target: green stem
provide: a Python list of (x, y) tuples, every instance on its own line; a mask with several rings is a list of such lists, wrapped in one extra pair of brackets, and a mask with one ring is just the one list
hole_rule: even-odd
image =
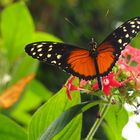
[(96, 132), (102, 121), (105, 116), (106, 112), (107, 114), (108, 108), (109, 110), (110, 102), (109, 104), (103, 105), (100, 111), (100, 116), (102, 117), (98, 118), (97, 118), (95, 122), (90, 130), (90, 131), (87, 136), (85, 140), (92, 140), (94, 135)]

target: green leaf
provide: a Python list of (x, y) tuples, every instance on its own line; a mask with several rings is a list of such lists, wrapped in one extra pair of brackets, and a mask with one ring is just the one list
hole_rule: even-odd
[[(45, 131), (41, 136), (39, 140), (50, 140), (59, 132), (75, 117), (79, 114), (81, 113), (82, 108), (86, 105), (88, 104), (86, 103), (82, 103), (84, 104), (79, 104), (74, 106), (67, 110), (63, 113), (52, 123), (51, 124)], [(78, 122), (77, 120), (77, 125), (75, 124), (76, 125), (72, 127), (74, 127), (76, 126), (77, 128), (78, 123), (81, 123), (80, 119)], [(74, 129), (76, 128), (72, 128)]]
[[(79, 91), (75, 91), (70, 93), (73, 95), (73, 100), (71, 101), (69, 101), (67, 96), (65, 92), (66, 90), (67, 89), (63, 88), (55, 95), (36, 112), (33, 117), (29, 127), (29, 140), (34, 140), (38, 139), (47, 127), (63, 112), (72, 106), (74, 106), (76, 104), (80, 103), (80, 95)], [(77, 133), (75, 139), (80, 139), (81, 126), (81, 122), (82, 116), (80, 115), (72, 121), (68, 128), (67, 129), (70, 130), (66, 132), (66, 128), (61, 134), (65, 135), (67, 133), (73, 137), (72, 131), (73, 132), (77, 131)], [(73, 125), (75, 127), (70, 127)], [(78, 122), (80, 123), (77, 123)], [(63, 133), (64, 132), (66, 133)], [(68, 140), (68, 137), (67, 138)]]
[[(40, 138), (43, 139), (50, 140), (48, 139), (59, 140), (67, 140), (67, 139), (71, 140), (76, 139), (76, 140), (80, 140), (81, 135), (79, 134), (81, 133), (82, 117), (80, 113), (84, 112), (85, 111), (91, 107), (101, 103), (99, 100), (89, 103), (85, 103), (79, 104), (80, 102), (80, 95), (79, 91), (75, 91), (71, 92), (71, 93), (73, 97), (72, 101), (69, 101), (67, 96), (66, 94), (66, 90), (67, 89), (63, 88), (55, 95), (36, 112), (33, 117), (30, 124), (29, 129), (29, 140), (35, 140)], [(47, 138), (46, 136), (47, 134)]]
[[(73, 106), (72, 109), (70, 108), (65, 112), (58, 117), (51, 125), (49, 125), (48, 129), (45, 130), (48, 130), (44, 132), (41, 136), (40, 140), (50, 140), (52, 136), (53, 138), (51, 139), (56, 140), (63, 140), (61, 139), (66, 140), (72, 140), (76, 139), (77, 140), (81, 140), (81, 138), (79, 134), (78, 136), (80, 130), (78, 130), (77, 126), (81, 123), (82, 125), (82, 120), (79, 120), (78, 116), (83, 112), (94, 106), (99, 104), (101, 102), (97, 100), (98, 101), (88, 102), (83, 103)], [(61, 121), (61, 120), (63, 121), (61, 125), (59, 121)], [(77, 122), (76, 120), (74, 124), (73, 121), (74, 120), (77, 119)], [(48, 137), (48, 133), (49, 135), (51, 137)], [(56, 136), (55, 137), (55, 133), (57, 134)], [(56, 125), (57, 127), (54, 126)], [(80, 127), (79, 129), (81, 129)], [(61, 132), (59, 133), (59, 131)]]
[[(72, 140), (76, 138), (78, 132), (76, 131), (75, 127), (79, 125), (79, 123), (83, 123), (79, 121), (81, 120), (77, 120), (77, 124), (75, 123), (72, 124), (71, 121), (72, 119), (76, 119), (75, 117), (79, 115), (79, 114), (96, 105), (100, 103), (100, 101), (96, 100), (98, 101), (89, 102), (85, 102), (74, 106), (70, 108), (64, 112), (54, 121), (49, 126), (44, 132), (41, 136), (40, 139), (41, 140), (51, 140), (53, 137), (53, 140), (63, 139), (66, 140), (64, 139), (68, 140), (66, 139)], [(72, 128), (73, 126), (72, 132), (71, 132), (70, 133), (69, 128)], [(62, 132), (61, 130), (65, 127), (65, 128)], [(81, 139), (79, 138), (81, 137), (77, 138), (77, 139)], [(60, 133), (57, 135), (55, 134)], [(67, 132), (69, 131), (69, 133)], [(72, 133), (72, 135), (70, 134)]]
[(136, 123), (139, 128), (140, 128), (140, 123)]
[(13, 121), (11, 120), (7, 117), (1, 114), (0, 115), (0, 124), (1, 122), (0, 127), (0, 139), (3, 140), (27, 140), (27, 135), (23, 128), (22, 128)]
[(131, 42), (132, 46), (136, 48), (140, 48), (140, 44), (139, 46), (140, 42), (140, 34), (138, 34)]
[(19, 56), (23, 53), (24, 48), (25, 44), (26, 44), (31, 40), (33, 32), (34, 32), (34, 27), (32, 19), (30, 14), (27, 8), (23, 2), (18, 2), (20, 3), (11, 4), (11, 5), (6, 7), (2, 12), (1, 21), (1, 30), (2, 36), (4, 40), (4, 45), (7, 51), (7, 56), (10, 62), (12, 62)]
[(62, 42), (62, 41), (53, 35), (49, 34), (50, 33), (37, 32), (33, 35), (32, 42), (39, 41), (51, 41), (58, 42)]
[(23, 57), (18, 60), (16, 60), (17, 62), (13, 65), (11, 69), (11, 74), (10, 72), (12, 79), (9, 84), (10, 85), (11, 85), (23, 77), (24, 77), (28, 75), (33, 73), (35, 74), (37, 70), (38, 65), (38, 61), (34, 60), (30, 57), (26, 56), (27, 57)]
[(45, 87), (42, 83), (37, 80), (32, 80), (28, 86), (28, 90), (30, 90), (34, 93), (36, 93), (36, 95), (43, 99), (49, 100), (48, 99), (54, 94), (52, 92)]
[(126, 110), (121, 106), (117, 105), (114, 105), (110, 106), (110, 107), (105, 117), (105, 121), (104, 121), (103, 125), (102, 125), (106, 135), (107, 135), (108, 139), (109, 140), (123, 140), (122, 134), (122, 130), (124, 126), (125, 126), (128, 121), (128, 114)]
[(50, 97), (52, 93), (43, 86), (40, 82), (36, 80), (32, 80), (28, 85), (24, 93), (24, 94), (21, 99), (17, 104), (18, 105), (13, 108), (15, 109), (12, 109), (11, 114), (12, 117), (17, 120), (22, 124), (26, 125), (26, 127), (29, 123), (31, 119), (32, 115), (30, 112), (35, 111), (36, 108), (42, 104), (42, 102), (47, 101)]

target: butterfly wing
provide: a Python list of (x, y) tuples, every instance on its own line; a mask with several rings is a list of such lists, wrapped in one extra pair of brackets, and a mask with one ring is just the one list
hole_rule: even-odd
[(95, 76), (96, 78), (96, 73), (94, 61), (94, 57), (93, 59), (89, 54), (89, 51), (85, 49), (79, 48), (79, 47), (63, 43), (45, 42), (36, 42), (34, 43), (28, 44), (25, 49), (28, 55), (32, 56), (32, 57), (41, 61), (43, 61), (49, 64), (54, 65), (60, 68), (61, 68), (67, 72), (82, 79), (89, 80), (94, 78)]
[(106, 75), (110, 72), (121, 54), (122, 50), (125, 49), (125, 48), (130, 42), (137, 34), (139, 31), (140, 33), (140, 16), (131, 19), (127, 21), (123, 24), (120, 26), (114, 31), (99, 45), (97, 49), (98, 53), (97, 60), (99, 72), (101, 76), (105, 76)]
[[(29, 44), (26, 46), (25, 51), (34, 58), (38, 59), (38, 60), (46, 62), (46, 63), (54, 65), (61, 68), (67, 72), (72, 74), (78, 77), (86, 80), (90, 80), (96, 77), (103, 76), (107, 75), (111, 70), (120, 56), (122, 50), (130, 43), (131, 39), (135, 37), (136, 35), (140, 30), (140, 17), (136, 17), (127, 21), (118, 28), (113, 32), (98, 46), (97, 50), (98, 54), (97, 53), (97, 58), (93, 58), (90, 54), (88, 50), (83, 49), (76, 46), (71, 45), (63, 43), (45, 42), (37, 42)], [(97, 62), (99, 71), (99, 73), (96, 72), (97, 68), (97, 67), (94, 62)]]

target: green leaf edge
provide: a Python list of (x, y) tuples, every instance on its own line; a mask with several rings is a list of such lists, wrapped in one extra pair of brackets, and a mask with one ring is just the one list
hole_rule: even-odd
[[(90, 102), (85, 102), (74, 106), (65, 111), (57, 118), (53, 121), (43, 133), (39, 138), (39, 140), (50, 140), (64, 128), (70, 121), (81, 113), (96, 105), (97, 105), (101, 102), (97, 100), (98, 101)], [(57, 126), (58, 128), (59, 124), (64, 124), (59, 128), (59, 132), (57, 128)], [(60, 123), (63, 121), (61, 120), (66, 120), (65, 123)], [(70, 116), (69, 118), (65, 118), (65, 116)]]

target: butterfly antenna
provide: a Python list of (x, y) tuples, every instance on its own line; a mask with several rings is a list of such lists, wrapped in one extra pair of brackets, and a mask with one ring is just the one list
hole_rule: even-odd
[(74, 27), (76, 26), (69, 20), (69, 19), (65, 17), (64, 20), (65, 18), (65, 22), (66, 21)]
[(89, 40), (89, 37), (76, 27), (77, 26), (73, 24), (69, 19), (65, 17), (66, 18), (64, 18), (66, 22), (70, 24), (75, 30), (81, 34), (86, 38)]
[(109, 14), (110, 10), (108, 9), (105, 15), (107, 17)]

